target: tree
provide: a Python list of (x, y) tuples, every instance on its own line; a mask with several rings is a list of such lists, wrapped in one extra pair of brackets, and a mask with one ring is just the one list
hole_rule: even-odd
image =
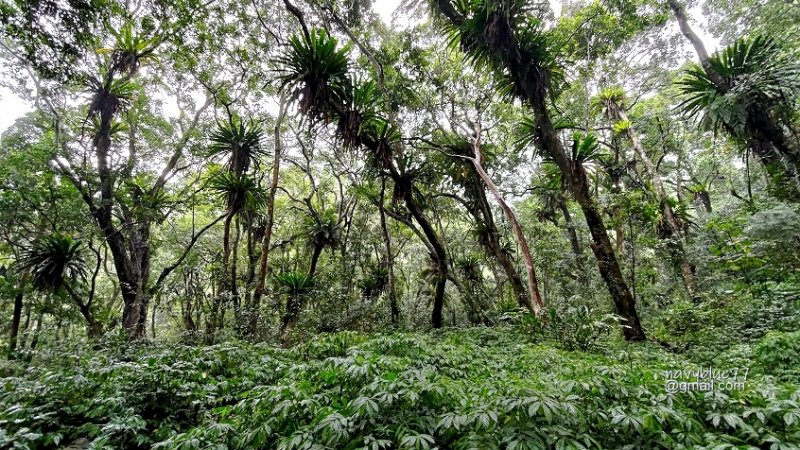
[(663, 231), (662, 236), (671, 250), (673, 259), (677, 261), (680, 267), (680, 272), (687, 290), (691, 297), (696, 298), (697, 294), (694, 265), (688, 259), (684, 248), (683, 235), (683, 227), (671, 205), (671, 200), (667, 195), (661, 176), (653, 162), (639, 139), (626, 111), (624, 92), (619, 87), (605, 88), (595, 100), (595, 107), (601, 110), (606, 118), (610, 121), (616, 133), (624, 135), (628, 140), (636, 155), (643, 164), (650, 179), (662, 212), (660, 227)]
[(91, 296), (85, 300), (75, 288), (74, 283), (86, 280), (88, 269), (87, 264), (81, 254), (81, 244), (69, 236), (57, 233), (46, 236), (35, 242), (31, 248), (27, 250), (18, 264), (21, 271), (29, 272), (33, 285), (42, 292), (48, 292), (58, 295), (66, 293), (78, 308), (86, 322), (88, 337), (93, 338), (98, 337), (102, 330), (102, 324), (96, 320), (92, 307), (93, 298)]
[[(261, 148), (262, 128), (254, 122), (246, 122), (231, 114), (228, 121), (218, 124), (218, 129), (209, 137), (212, 142), (210, 156), (225, 155), (227, 158), (226, 171), (217, 172), (210, 178), (210, 188), (224, 199), (226, 206), (226, 218), (224, 222), (222, 271), (213, 316), (218, 314), (217, 310), (224, 301), (231, 301), (236, 315), (237, 325), (246, 326), (237, 322), (241, 320), (240, 297), (237, 280), (237, 250), (239, 242), (241, 218), (251, 219), (249, 214), (259, 210), (265, 203), (265, 196), (257, 181), (250, 174), (251, 163), (255, 162), (263, 152)], [(231, 227), (235, 220), (235, 238), (231, 243)], [(213, 327), (220, 327), (222, 323), (214, 323)], [(252, 227), (248, 224), (244, 227), (249, 231)]]
[(622, 319), (623, 333), (628, 340), (644, 340), (645, 336), (635, 306), (635, 300), (629, 289), (621, 271), (602, 218), (592, 197), (586, 172), (581, 162), (569, 157), (560, 140), (547, 106), (558, 72), (555, 55), (537, 21), (524, 15), (526, 4), (520, 1), (490, 3), (478, 0), (472, 2), (455, 4), (445, 0), (439, 0), (436, 4), (437, 9), (446, 19), (452, 42), (458, 43), (470, 59), (478, 65), (495, 69), (503, 83), (502, 89), (509, 94), (524, 101), (532, 110), (536, 126), (536, 143), (559, 167), (585, 217), (593, 240), (592, 247), (601, 274), (615, 303), (617, 313)]
[(374, 167), (391, 177), (394, 183), (394, 197), (403, 200), (410, 214), (417, 222), (433, 250), (431, 257), (436, 269), (434, 298), (431, 322), (435, 329), (442, 326), (445, 289), (450, 266), (448, 254), (441, 240), (417, 199), (419, 194), (413, 182), (413, 173), (404, 170), (393, 160), (400, 150), (401, 136), (399, 130), (378, 114), (375, 108), (378, 104), (374, 84), (370, 82), (354, 83), (350, 78), (347, 59), (348, 47), (337, 49), (337, 41), (324, 31), (318, 30), (307, 31), (301, 16), (297, 16), (304, 29), (304, 37), (292, 36), (290, 52), (277, 60), (286, 68), (280, 78), (283, 89), (288, 89), (298, 101), (300, 111), (308, 117), (312, 124), (317, 122), (336, 123), (337, 134), (345, 145), (366, 149)]
[(740, 38), (723, 50), (709, 56), (701, 40), (691, 28), (682, 5), (676, 0), (669, 0), (669, 5), (677, 18), (681, 31), (693, 46), (700, 60), (700, 64), (691, 66), (679, 83), (687, 97), (683, 104), (684, 109), (692, 116), (702, 116), (701, 124), (709, 128), (721, 127), (734, 139), (741, 141), (748, 151), (756, 155), (774, 180), (777, 196), (795, 201), (800, 199), (798, 192), (798, 164), (800, 160), (800, 143), (792, 132), (791, 118), (795, 102), (800, 94), (800, 66), (772, 38), (761, 35)]
[(279, 111), (275, 123), (273, 136), (274, 142), (273, 164), (269, 191), (266, 200), (266, 217), (259, 261), (259, 268), (249, 313), (248, 335), (252, 337), (256, 334), (260, 312), (260, 304), (265, 288), (273, 228), (275, 216), (275, 201), (278, 187), (280, 171), (280, 164), (282, 153), (281, 128), (286, 110), (286, 95), (281, 95), (278, 107)]

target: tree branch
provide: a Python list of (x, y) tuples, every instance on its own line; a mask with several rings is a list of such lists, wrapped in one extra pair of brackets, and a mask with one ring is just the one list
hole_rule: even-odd
[(169, 274), (177, 268), (185, 259), (195, 244), (204, 233), (214, 225), (224, 219), (228, 214), (226, 213), (221, 215), (201, 229), (194, 235), (188, 245), (184, 249), (180, 257), (172, 264), (163, 269), (154, 285), (150, 288), (150, 296), (154, 295), (159, 289)]

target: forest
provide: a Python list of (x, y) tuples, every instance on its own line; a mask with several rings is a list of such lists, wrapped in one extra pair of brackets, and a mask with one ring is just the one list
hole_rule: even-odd
[(0, 449), (276, 449), (281, 450), (800, 449), (800, 1), (787, 0), (0, 0), (0, 96), (0, 200)]

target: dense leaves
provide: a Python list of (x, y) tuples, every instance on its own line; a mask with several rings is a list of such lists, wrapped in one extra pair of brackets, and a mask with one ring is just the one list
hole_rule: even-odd
[[(371, 336), (352, 333), (327, 334), (287, 350), (241, 344), (223, 344), (203, 349), (188, 347), (116, 348), (67, 356), (45, 352), (38, 368), (4, 378), (1, 420), (7, 429), (0, 439), (13, 440), (19, 448), (52, 448), (84, 438), (97, 447), (132, 448), (310, 448), (321, 445), (330, 448), (670, 448), (717, 448), (721, 445), (791, 448), (800, 433), (800, 390), (760, 375), (748, 375), (742, 389), (712, 392), (668, 392), (665, 388), (666, 371), (699, 368), (656, 347), (631, 348), (614, 346), (597, 353), (568, 352), (532, 342), (512, 328), (444, 332), (433, 335), (398, 334)], [(765, 368), (773, 363), (761, 355)]]

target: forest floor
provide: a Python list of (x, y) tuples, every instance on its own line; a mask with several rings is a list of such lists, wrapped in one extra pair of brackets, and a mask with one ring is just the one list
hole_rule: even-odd
[[(677, 448), (796, 448), (800, 440), (800, 390), (796, 368), (778, 369), (770, 358), (760, 356), (758, 343), (750, 350), (738, 349), (709, 362), (666, 351), (655, 343), (627, 344), (612, 336), (588, 350), (564, 350), (555, 342), (538, 342), (522, 329), (510, 326), (420, 333), (364, 334), (345, 332), (323, 335), (289, 349), (263, 344), (228, 343), (207, 347), (157, 344), (115, 345), (91, 351), (73, 349), (38, 353), (34, 364), (6, 363), (0, 385), (0, 448), (60, 448), (80, 440), (91, 440), (91, 448), (250, 449), (386, 449)], [(796, 333), (763, 338), (796, 340)]]

